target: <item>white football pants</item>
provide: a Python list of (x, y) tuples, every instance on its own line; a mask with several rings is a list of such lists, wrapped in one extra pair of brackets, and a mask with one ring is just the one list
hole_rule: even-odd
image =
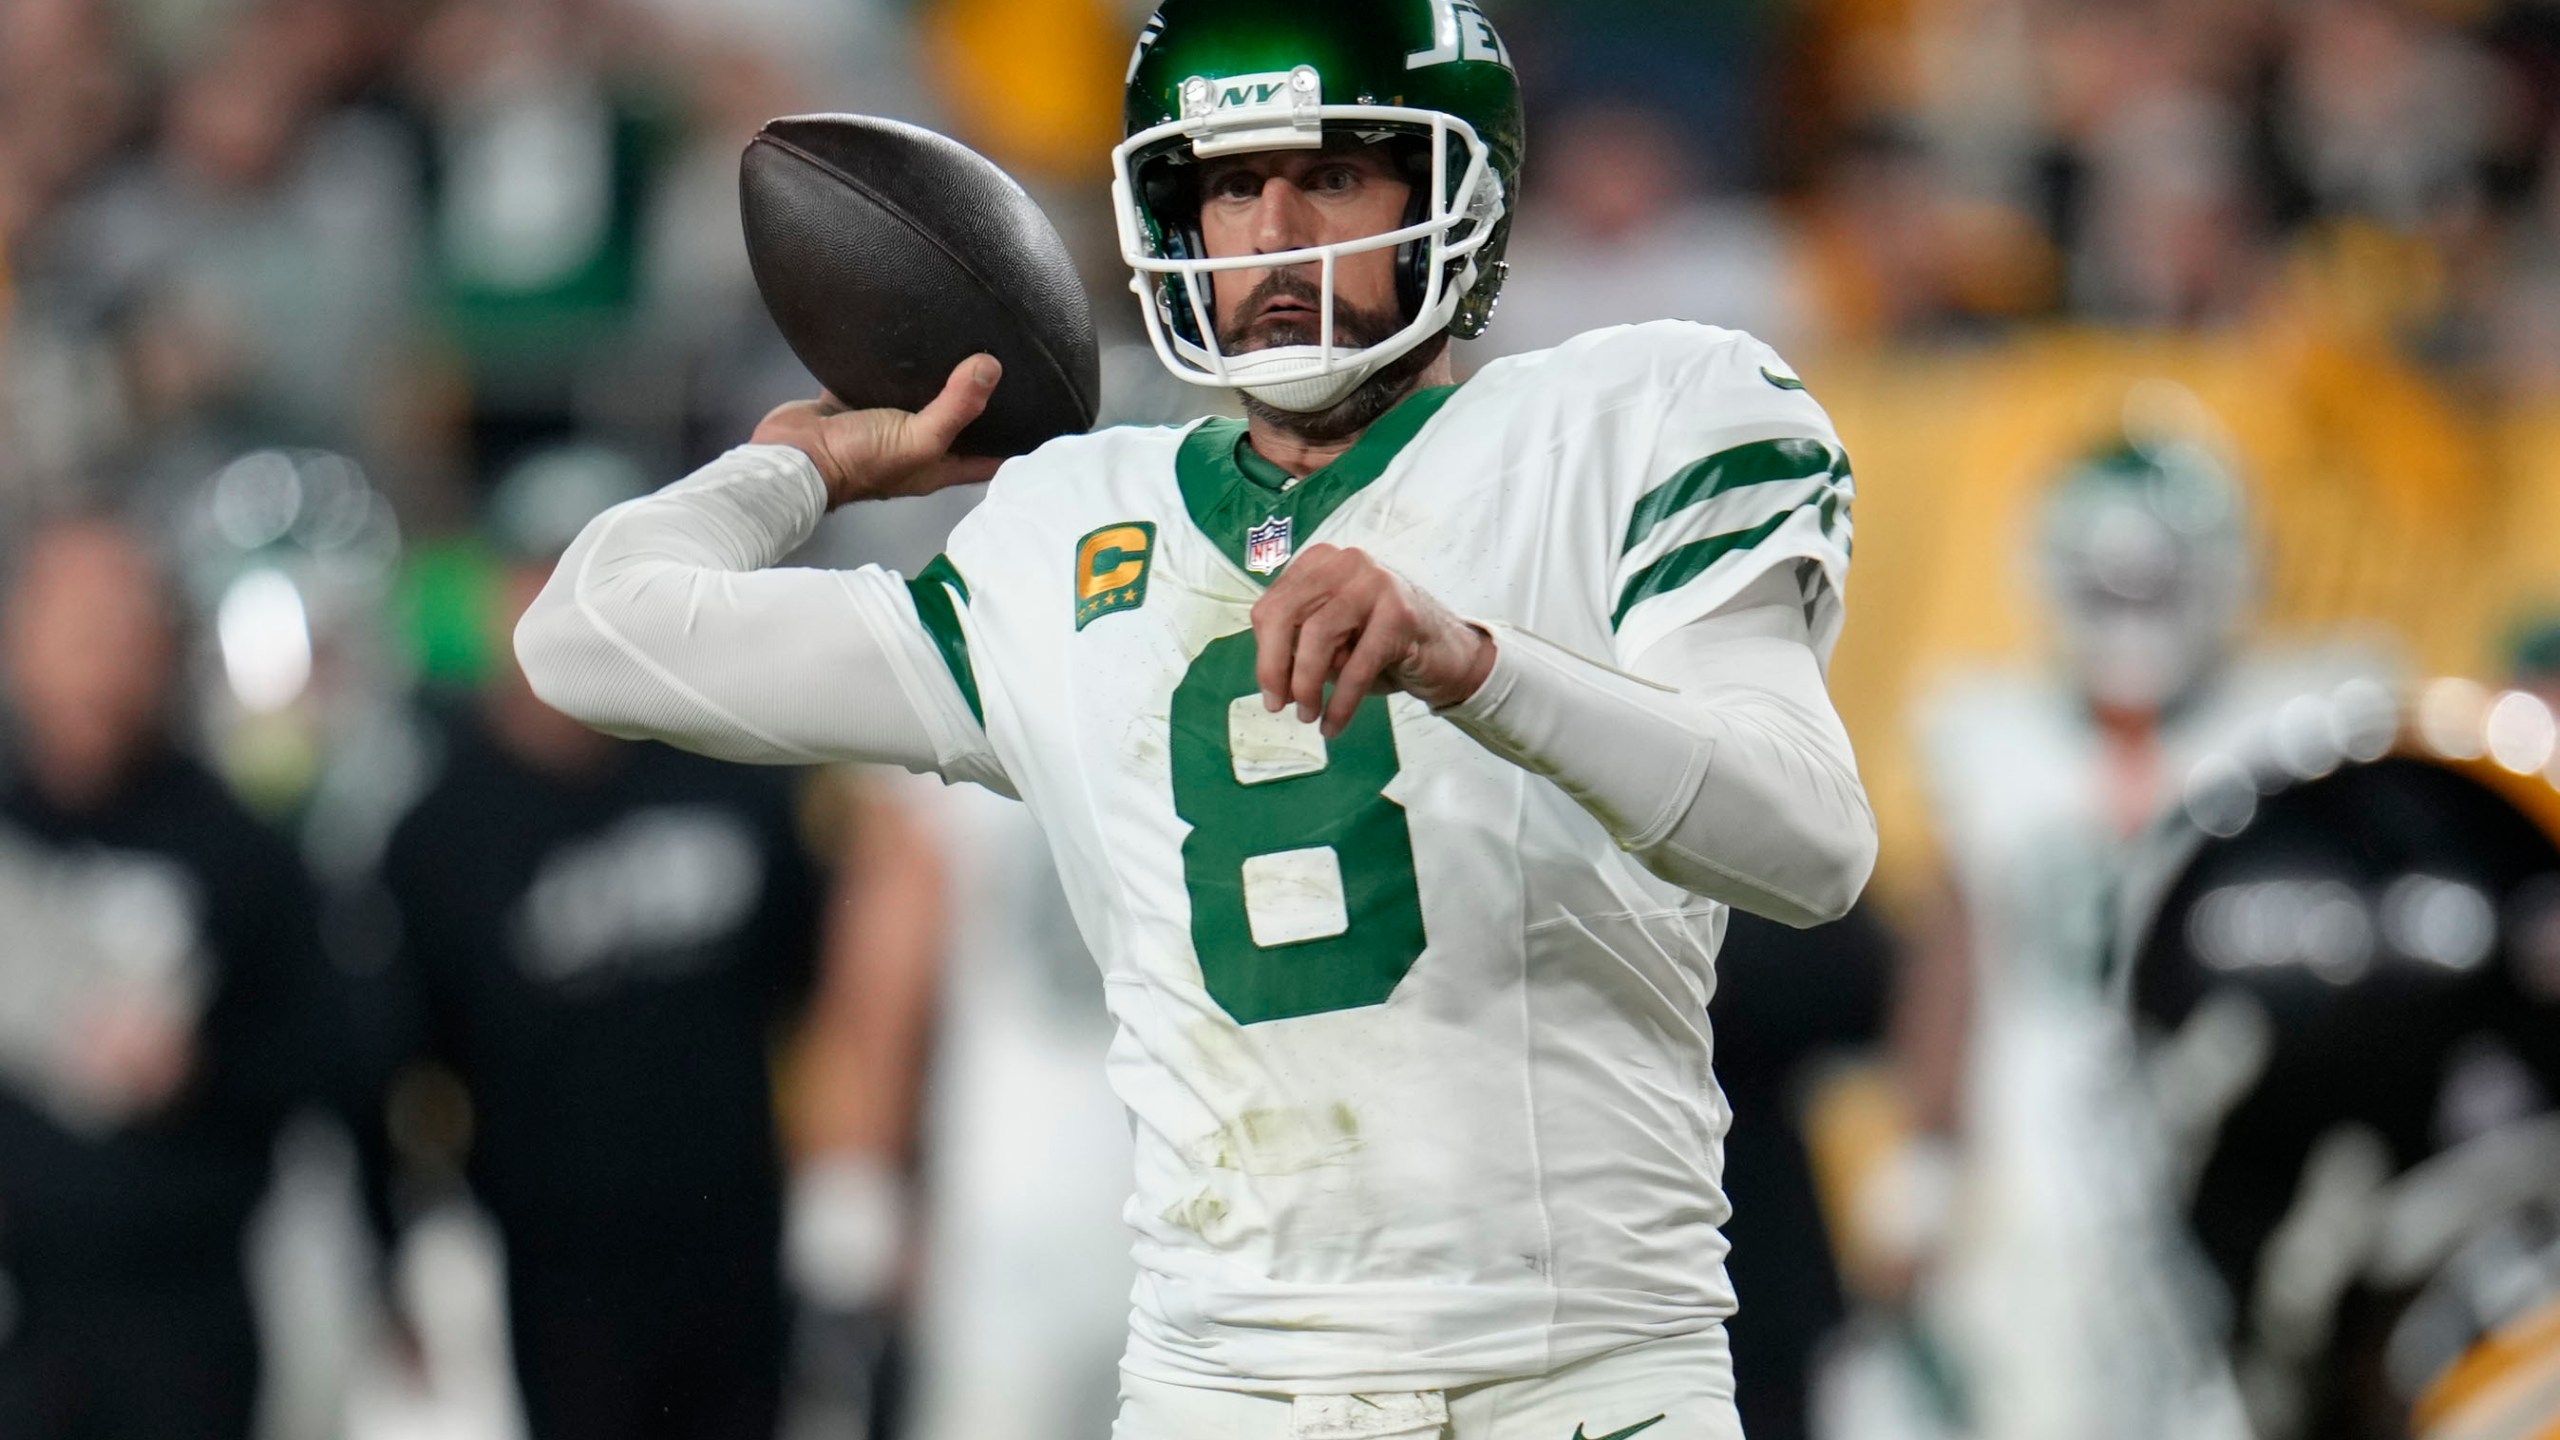
[(1122, 1402), (1112, 1440), (1741, 1440), (1728, 1342), (1720, 1325), (1695, 1335), (1639, 1344), (1536, 1377), (1482, 1384), (1447, 1392), (1363, 1396), (1242, 1393), (1174, 1385), (1122, 1374)]

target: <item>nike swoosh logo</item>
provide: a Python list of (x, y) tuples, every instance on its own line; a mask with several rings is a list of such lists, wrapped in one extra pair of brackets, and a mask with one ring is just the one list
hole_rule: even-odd
[(1668, 1415), (1658, 1415), (1649, 1419), (1600, 1437), (1586, 1437), (1582, 1425), (1577, 1425), (1574, 1440), (1625, 1440), (1665, 1419)]
[[(1760, 372), (1765, 380), (1777, 388), (1795, 391), (1805, 391), (1807, 387), (1801, 380), (1793, 376), (1779, 375), (1762, 366)], [(1612, 1437), (1600, 1437), (1600, 1440), (1612, 1440)]]

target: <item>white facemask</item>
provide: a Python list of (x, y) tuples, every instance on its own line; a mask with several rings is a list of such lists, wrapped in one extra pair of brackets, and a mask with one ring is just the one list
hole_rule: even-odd
[[(1465, 121), (1443, 112), (1391, 106), (1323, 105), (1317, 72), (1304, 66), (1288, 73), (1187, 82), (1184, 118), (1137, 134), (1115, 148), (1113, 197), (1124, 252), (1151, 342), (1167, 368), (1185, 383), (1243, 391), (1279, 409), (1307, 414), (1331, 408), (1381, 369), (1445, 330), (1482, 275), (1474, 256), (1492, 239), (1505, 209), (1502, 186), (1485, 143)], [(1137, 159), (1171, 141), (1187, 141), (1196, 158), (1269, 150), (1322, 148), (1327, 128), (1426, 135), (1430, 146), (1429, 207), (1421, 220), (1374, 237), (1271, 254), (1216, 258), (1165, 254), (1165, 242), (1138, 204)], [(1281, 269), (1319, 266), (1319, 341), (1227, 356), (1219, 344), (1208, 279), (1224, 273)], [(1354, 348), (1336, 343), (1336, 277), (1343, 257), (1409, 245), (1427, 246), (1425, 293), (1406, 326), (1379, 343)], [(1458, 153), (1465, 159), (1453, 186), (1450, 171)]]

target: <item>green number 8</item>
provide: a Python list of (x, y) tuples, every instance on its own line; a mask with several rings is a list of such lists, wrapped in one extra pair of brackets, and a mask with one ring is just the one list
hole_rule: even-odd
[(1383, 792), (1401, 769), (1386, 700), (1369, 697), (1343, 734), (1327, 743), (1288, 710), (1275, 717), (1263, 711), (1255, 675), (1256, 644), (1250, 631), (1214, 640), (1197, 658), (1174, 693), (1171, 710), (1171, 766), (1175, 812), (1193, 828), (1182, 846), (1194, 942), (1208, 992), (1240, 1025), (1382, 1004), (1420, 956), (1426, 935), (1405, 809)]

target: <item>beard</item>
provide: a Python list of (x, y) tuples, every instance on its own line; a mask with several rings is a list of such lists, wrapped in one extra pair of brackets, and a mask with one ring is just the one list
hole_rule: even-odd
[[(1409, 390), (1413, 381), (1445, 352), (1449, 339), (1444, 331), (1374, 373), (1342, 399), (1323, 411), (1299, 412), (1276, 407), (1246, 392), (1240, 396), (1244, 410), (1254, 419), (1309, 444), (1331, 444), (1360, 433), (1395, 406)], [(1229, 357), (1283, 346), (1315, 346), (1321, 343), (1321, 290), (1288, 271), (1272, 271), (1249, 294), (1235, 312), (1241, 319), (1220, 329), (1217, 342)], [(1365, 310), (1336, 297), (1334, 334), (1336, 348), (1365, 349), (1389, 340), (1408, 323), (1397, 310)], [(1307, 311), (1261, 315), (1263, 306), (1280, 297), (1295, 300), (1309, 307)]]

